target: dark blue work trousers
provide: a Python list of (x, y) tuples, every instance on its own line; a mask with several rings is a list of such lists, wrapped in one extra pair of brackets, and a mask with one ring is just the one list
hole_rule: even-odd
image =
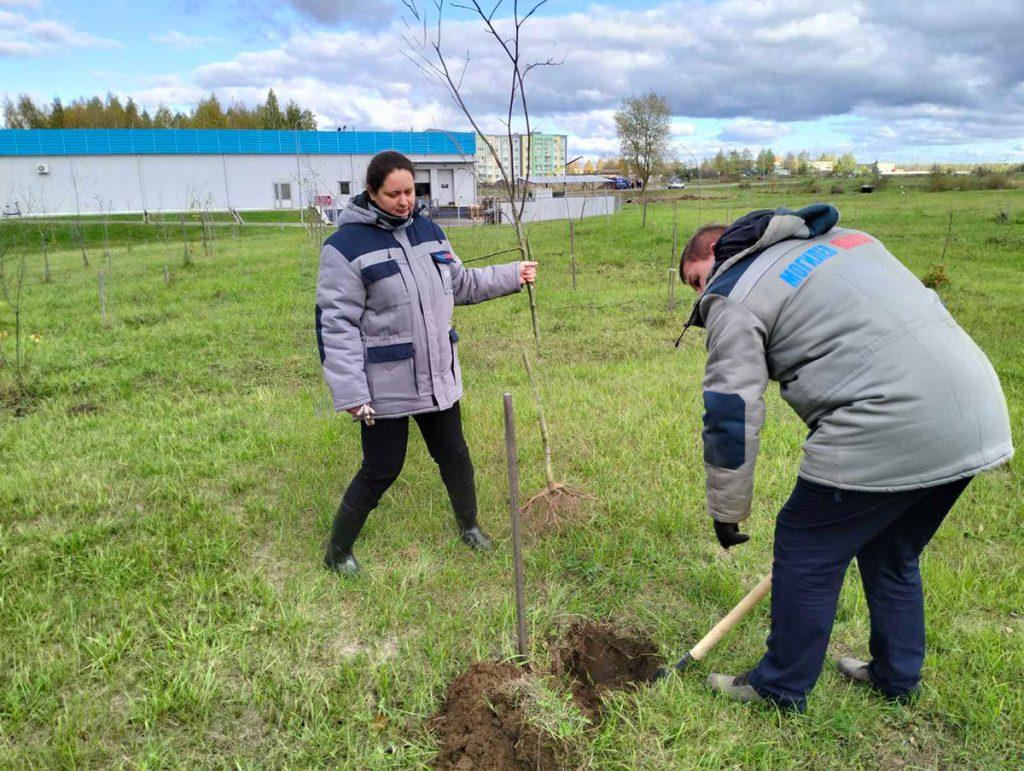
[(803, 709), (809, 692), (820, 674), (834, 621), (837, 603), (848, 564), (856, 557), (869, 610), (871, 626), (869, 676), (877, 689), (892, 697), (906, 696), (916, 690), (925, 653), (925, 628), (923, 594), (918, 559), (922, 551), (971, 479), (967, 478), (939, 486), (903, 492), (879, 493), (842, 490), (799, 479), (776, 522), (771, 599), (771, 629), (767, 642), (767, 652), (749, 676), (749, 683), (762, 695), (782, 705)]

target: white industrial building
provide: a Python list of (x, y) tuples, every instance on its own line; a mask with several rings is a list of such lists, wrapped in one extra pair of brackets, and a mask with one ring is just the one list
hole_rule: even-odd
[(474, 164), (476, 138), (473, 133), (441, 132), (366, 132), (155, 129), (1, 129), (0, 134), (0, 206), (4, 214), (40, 215), (113, 212), (172, 212), (198, 209), (223, 210), (296, 209), (314, 204), (335, 209), (363, 189), (367, 165), (375, 153), (392, 148), (407, 155), (415, 163), (417, 196), (438, 206), (468, 206), (476, 203)]

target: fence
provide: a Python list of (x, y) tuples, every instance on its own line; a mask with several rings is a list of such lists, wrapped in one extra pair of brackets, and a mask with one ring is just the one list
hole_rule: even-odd
[[(605, 196), (553, 198), (527, 201), (522, 216), (523, 222), (531, 222), (564, 219), (581, 219), (585, 217), (602, 216), (614, 213), (620, 206), (619, 198), (612, 195)], [(502, 222), (512, 222), (511, 204), (506, 203), (500, 204)]]

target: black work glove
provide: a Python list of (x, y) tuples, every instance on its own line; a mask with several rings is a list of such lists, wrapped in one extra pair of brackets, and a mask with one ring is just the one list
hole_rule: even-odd
[(724, 549), (728, 549), (733, 546), (743, 543), (749, 540), (749, 535), (740, 532), (737, 523), (725, 523), (713, 520), (715, 534), (719, 542)]

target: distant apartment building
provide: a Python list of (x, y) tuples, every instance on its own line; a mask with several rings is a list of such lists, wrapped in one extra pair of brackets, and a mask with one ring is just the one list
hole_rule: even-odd
[(817, 161), (809, 161), (808, 164), (811, 170), (815, 172), (827, 174), (832, 173), (834, 169), (834, 161), (819, 160)]
[(506, 135), (488, 135), (478, 137), (476, 152), (476, 173), (479, 181), (490, 184), (501, 180), (501, 172), (497, 161), (487, 144), (490, 143), (506, 171), (511, 169), (515, 177), (525, 177), (524, 169), (528, 169), (530, 176), (540, 176), (562, 173), (566, 162), (567, 135), (544, 134), (536, 132), (530, 135), (518, 134)]

